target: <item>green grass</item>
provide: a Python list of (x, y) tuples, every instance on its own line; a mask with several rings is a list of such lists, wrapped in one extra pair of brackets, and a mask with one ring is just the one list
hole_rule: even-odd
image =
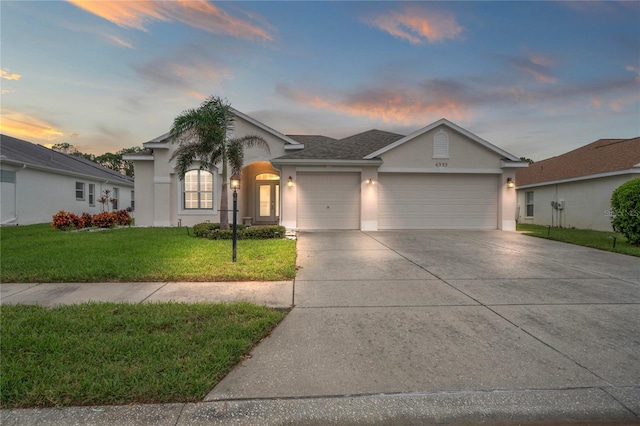
[(97, 232), (64, 232), (53, 229), (47, 224), (0, 228), (0, 282), (93, 282), (196, 281), (266, 281), (289, 280), (295, 278), (295, 240), (240, 240), (237, 245), (237, 263), (232, 262), (232, 242), (227, 240), (208, 240), (187, 236), (187, 228), (125, 228), (105, 230)]
[[(526, 224), (517, 224), (517, 230), (525, 232), (529, 235), (593, 248), (640, 257), (640, 247), (630, 245), (622, 234), (612, 232), (608, 232), (562, 228), (552, 228), (550, 229), (546, 226)], [(613, 247), (613, 240), (612, 236), (616, 236), (616, 248)]]
[(51, 308), (29, 305), (1, 306), (0, 340), (2, 356), (0, 380), (1, 408), (48, 407), (87, 405), (114, 405), (139, 403), (190, 402), (202, 400), (218, 381), (285, 317), (287, 312), (246, 303), (224, 304), (185, 304), (181, 303), (137, 304), (89, 303)]

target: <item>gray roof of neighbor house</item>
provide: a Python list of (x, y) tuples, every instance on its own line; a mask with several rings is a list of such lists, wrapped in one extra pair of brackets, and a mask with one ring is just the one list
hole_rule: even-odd
[(590, 176), (629, 170), (635, 167), (640, 173), (640, 137), (628, 139), (601, 139), (592, 143), (561, 155), (537, 162), (532, 163), (528, 168), (517, 170), (516, 175), (516, 182), (519, 187), (527, 185), (568, 180)]
[(0, 161), (20, 165), (24, 165), (54, 172), (90, 177), (100, 180), (105, 180), (111, 183), (117, 183), (128, 186), (133, 186), (134, 179), (122, 174), (80, 157), (66, 154), (35, 144), (6, 135), (0, 135)]
[(279, 157), (277, 160), (361, 160), (366, 156), (404, 137), (404, 135), (374, 129), (338, 140), (333, 139), (322, 136), (313, 136), (312, 143), (308, 147), (302, 136), (289, 136), (293, 139), (305, 144), (305, 149)]

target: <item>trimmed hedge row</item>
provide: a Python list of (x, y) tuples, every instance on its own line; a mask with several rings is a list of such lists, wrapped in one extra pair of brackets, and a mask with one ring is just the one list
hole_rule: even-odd
[[(255, 226), (248, 227), (244, 225), (238, 224), (237, 227), (237, 239), (271, 239), (284, 238), (285, 234), (285, 227), (277, 225)], [(202, 223), (194, 225), (193, 229), (195, 237), (217, 240), (218, 239), (228, 240), (232, 239), (232, 230), (222, 230), (219, 223)]]

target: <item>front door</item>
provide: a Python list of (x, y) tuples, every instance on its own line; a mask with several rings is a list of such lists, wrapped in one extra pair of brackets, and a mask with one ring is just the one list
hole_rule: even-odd
[(278, 223), (279, 218), (280, 200), (279, 201), (280, 191), (279, 176), (265, 173), (256, 178), (256, 216), (255, 221), (258, 223)]

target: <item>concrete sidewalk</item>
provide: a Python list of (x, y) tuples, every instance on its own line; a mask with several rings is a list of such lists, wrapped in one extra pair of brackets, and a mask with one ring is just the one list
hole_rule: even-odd
[(132, 303), (173, 301), (190, 303), (197, 302), (234, 302), (245, 301), (277, 308), (290, 308), (293, 302), (293, 281), (282, 281), (278, 282), (195, 282), (111, 283), (0, 283), (0, 304), (38, 304), (49, 307), (64, 304), (72, 304), (92, 301), (99, 302), (125, 302)]
[[(299, 233), (298, 238), (298, 274), (294, 283), (232, 283), (236, 291), (224, 296), (234, 300), (244, 299), (276, 306), (296, 305), (289, 315), (259, 346), (199, 403), (30, 410), (2, 410), (1, 424), (140, 424), (144, 425), (265, 424), (335, 425), (404, 424), (640, 424), (640, 259), (506, 232), (406, 231), (361, 233), (354, 232)], [(117, 291), (108, 289), (122, 284), (82, 284), (2, 285), (2, 303), (40, 303), (51, 305), (98, 298), (96, 288), (116, 292), (99, 298), (131, 299), (136, 302), (155, 300), (220, 300), (230, 285), (197, 283), (138, 283)]]

